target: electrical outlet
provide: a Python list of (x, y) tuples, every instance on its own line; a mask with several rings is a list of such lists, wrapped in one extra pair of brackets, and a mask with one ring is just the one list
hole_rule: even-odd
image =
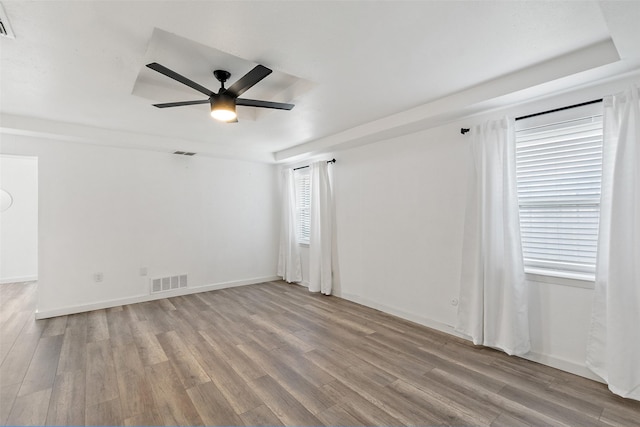
[(93, 274), (93, 278), (94, 282), (102, 282), (103, 280), (103, 273), (100, 272)]

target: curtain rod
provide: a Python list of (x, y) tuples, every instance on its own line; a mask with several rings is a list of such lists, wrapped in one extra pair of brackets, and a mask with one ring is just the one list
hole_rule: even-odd
[(516, 121), (520, 120), (534, 117), (542, 115), (561, 111), (569, 109), (588, 105), (598, 103), (604, 100), (601, 98), (594, 100), (590, 101), (572, 105), (559, 108), (545, 111), (518, 117), (515, 118)]
[[(594, 100), (572, 105), (559, 108), (531, 114), (523, 116), (517, 117), (516, 116), (515, 121), (534, 117), (542, 115), (561, 111), (569, 109), (588, 105), (598, 103), (603, 101), (602, 98)], [(461, 128), (460, 132), (464, 135), (465, 134), (470, 131), (470, 128)]]
[[(307, 168), (309, 168), (309, 165), (304, 166), (298, 167), (293, 169), (294, 171), (297, 170)], [(336, 161), (335, 157), (334, 159), (327, 161), (327, 164), (331, 163), (335, 163)]]

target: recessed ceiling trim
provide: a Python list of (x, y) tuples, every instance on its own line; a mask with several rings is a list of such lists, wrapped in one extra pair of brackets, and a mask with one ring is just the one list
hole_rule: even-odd
[(157, 135), (145, 134), (94, 127), (77, 124), (9, 114), (0, 114), (0, 134), (14, 135), (77, 143), (82, 143), (119, 148), (147, 150), (165, 153), (175, 151), (176, 144), (183, 147), (183, 151), (198, 153), (198, 157), (213, 157), (269, 163), (274, 163), (273, 154), (261, 151), (217, 144), (209, 144), (202, 142), (185, 139), (179, 139)]
[[(273, 153), (277, 162), (287, 162), (304, 155), (332, 150), (338, 148), (348, 148), (374, 142), (427, 128), (480, 112), (489, 101), (493, 102), (492, 108), (497, 108), (512, 103), (524, 101), (526, 96), (533, 97), (531, 91), (538, 87), (543, 88), (550, 83), (619, 62), (620, 58), (613, 41), (609, 39), (562, 56), (492, 80), (412, 109), (352, 128), (345, 131)], [(523, 99), (513, 100), (513, 94), (519, 94)], [(540, 93), (535, 96), (545, 95)]]
[[(293, 108), (292, 100), (299, 98), (314, 86), (311, 82), (278, 70), (271, 65), (259, 65), (252, 61), (168, 32), (155, 27), (145, 53), (144, 61), (148, 65), (141, 67), (132, 89), (132, 94), (151, 101), (159, 108), (177, 106), (169, 104), (180, 104), (183, 99), (194, 99), (198, 96), (196, 91), (211, 97), (211, 88), (218, 88), (221, 83), (220, 76), (234, 84), (227, 89), (233, 89), (236, 83), (250, 75), (256, 78), (264, 70), (269, 70), (268, 77), (256, 84), (250, 86), (249, 99), (235, 97), (237, 106), (242, 107), (238, 114), (242, 121), (249, 120), (254, 121), (269, 114), (275, 109), (289, 110)], [(180, 105), (182, 114), (186, 115), (195, 111), (199, 118), (201, 112), (209, 110), (198, 103)], [(194, 86), (177, 79), (176, 76), (196, 82)], [(248, 107), (260, 107), (258, 111)], [(261, 99), (266, 101), (255, 101)]]

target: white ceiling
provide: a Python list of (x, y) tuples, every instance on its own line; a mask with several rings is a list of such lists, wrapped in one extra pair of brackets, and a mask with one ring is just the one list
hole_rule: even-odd
[[(0, 40), (0, 109), (3, 131), (73, 136), (78, 141), (161, 150), (184, 149), (205, 154), (281, 161), (369, 135), (403, 123), (416, 122), (446, 107), (457, 109), (568, 76), (588, 74), (593, 79), (638, 69), (640, 2), (550, 1), (119, 1), (1, 1), (17, 38)], [(201, 93), (177, 87), (168, 77), (156, 76), (157, 92), (134, 93), (137, 78), (144, 76), (146, 63), (156, 61), (217, 92), (219, 85), (210, 72), (215, 68), (234, 68), (231, 83), (252, 67), (214, 62), (226, 56), (248, 64), (262, 64), (274, 70), (273, 79), (284, 76), (306, 83), (303, 89), (285, 95), (297, 106), (291, 111), (271, 111), (263, 115), (239, 108), (239, 124), (218, 123), (210, 118), (207, 105), (156, 110), (150, 103), (202, 99)], [(203, 48), (191, 51), (165, 48), (153, 36), (155, 31)], [(269, 92), (256, 86), (245, 93), (246, 98), (270, 97)], [(283, 101), (275, 91), (271, 100)]]

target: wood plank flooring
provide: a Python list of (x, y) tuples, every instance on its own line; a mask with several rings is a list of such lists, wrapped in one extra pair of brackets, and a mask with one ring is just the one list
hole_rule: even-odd
[(34, 317), (36, 283), (0, 285), (0, 424), (15, 425), (438, 425), (511, 426), (631, 426), (640, 424), (640, 402), (623, 399), (612, 394), (601, 384), (486, 348), (341, 299), (311, 294), (301, 287), (280, 282), (270, 282), (36, 321)]

